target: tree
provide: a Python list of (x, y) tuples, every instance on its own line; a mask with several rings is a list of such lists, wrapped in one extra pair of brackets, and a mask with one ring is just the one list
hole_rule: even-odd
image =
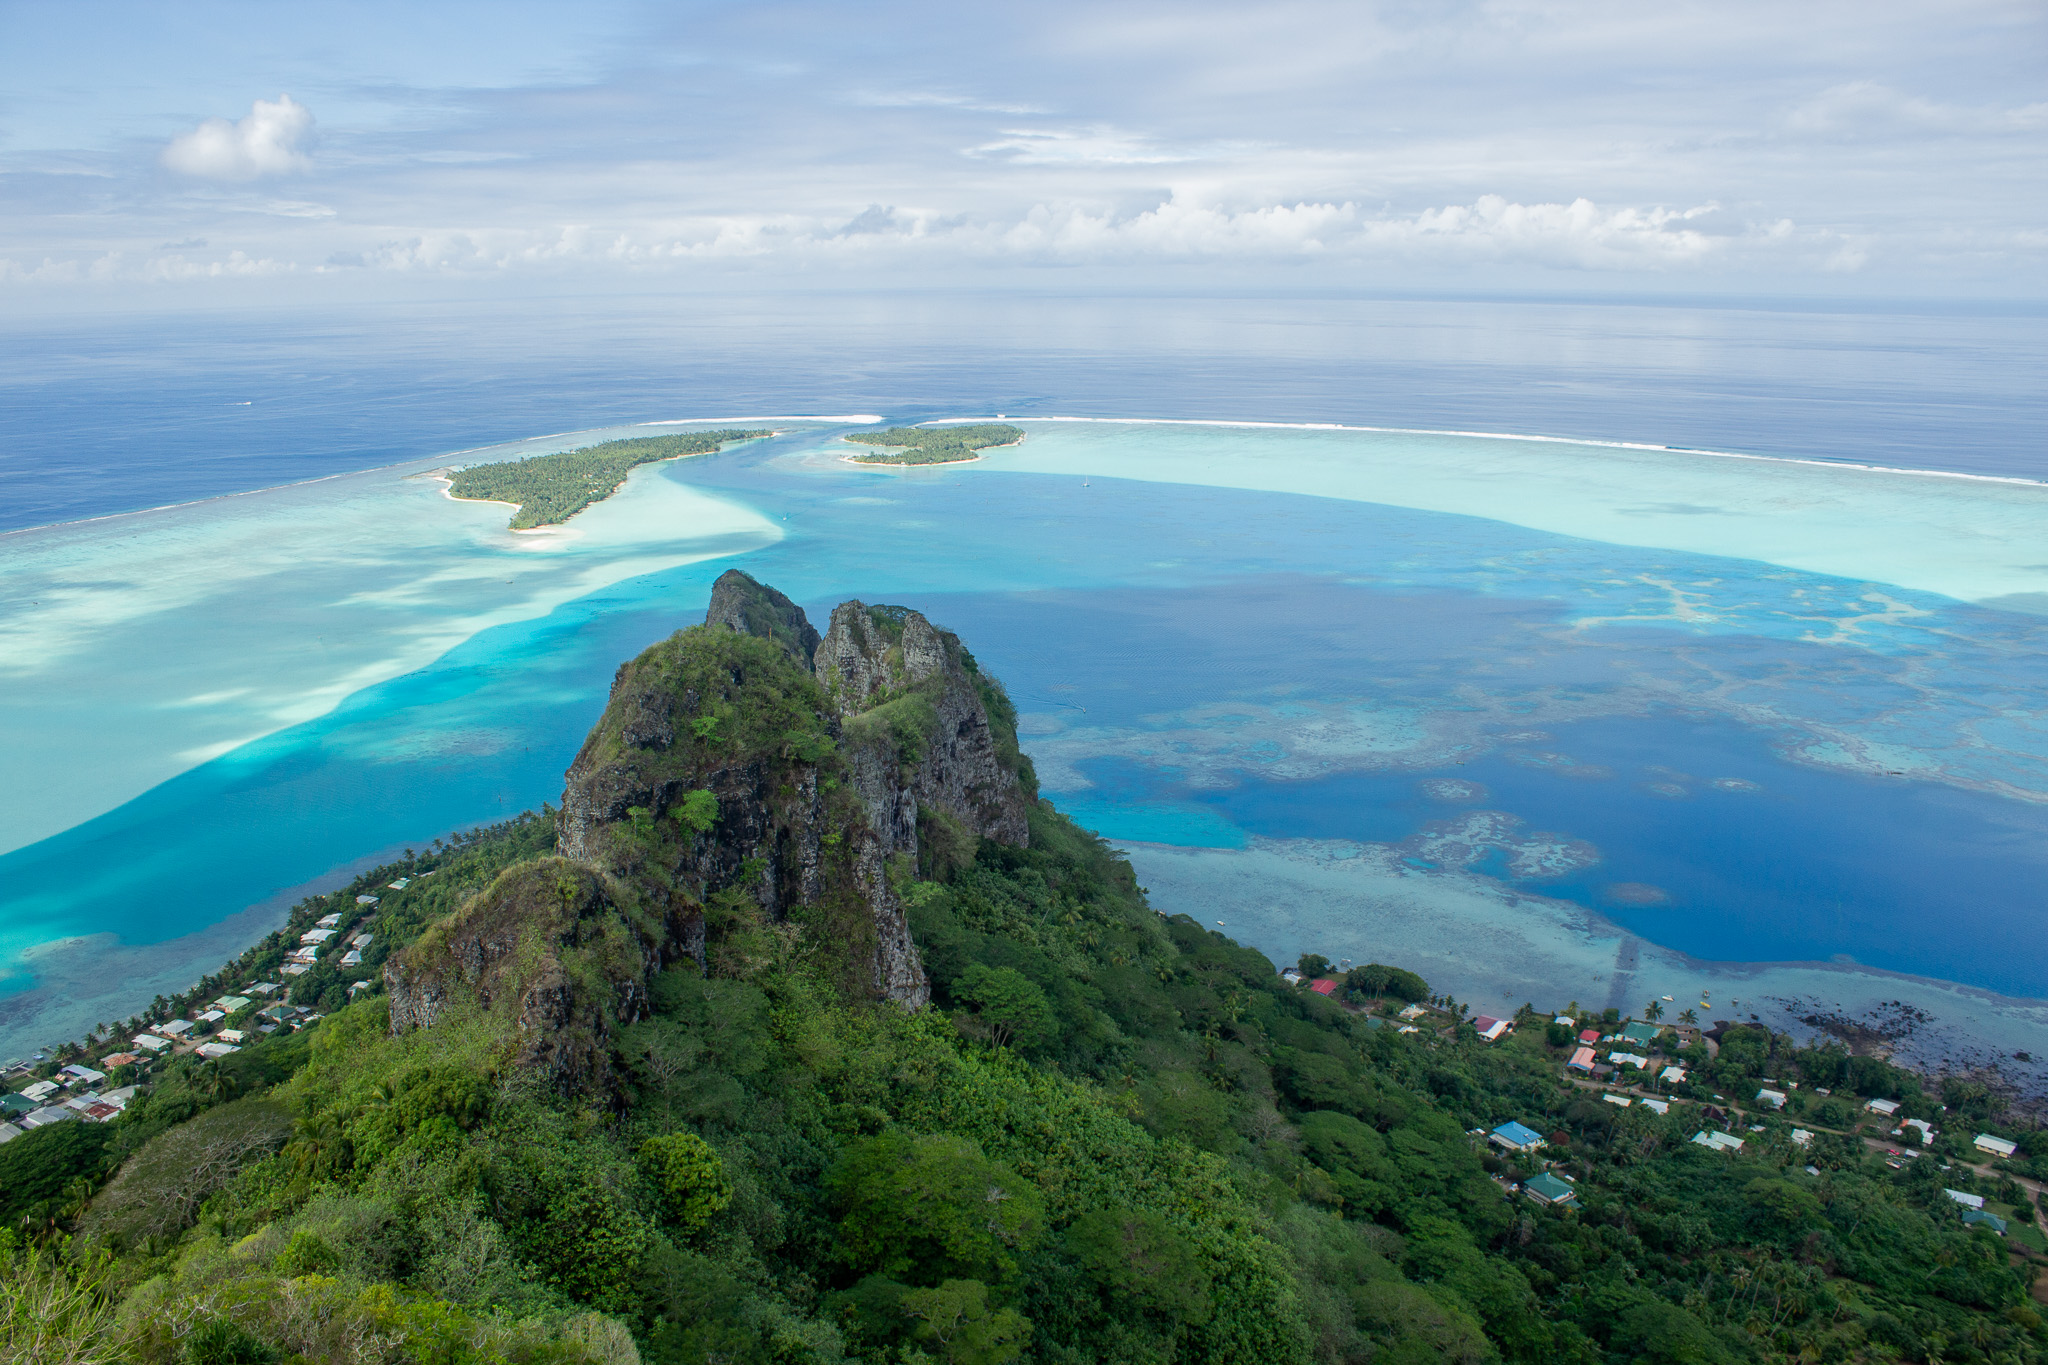
[(1645, 1011), (1645, 1018), (1651, 1022), (1660, 1021), (1664, 1014), (1662, 1003), (1653, 999), (1647, 1005)]
[(977, 962), (966, 969), (951, 987), (953, 995), (976, 1006), (977, 1016), (988, 1029), (991, 1039), (1000, 1046), (1013, 1045), (1022, 1050), (1038, 1046), (1052, 1038), (1056, 1020), (1044, 992), (1028, 978), (1011, 967), (990, 968)]
[(1113, 1302), (1128, 1303), (1179, 1322), (1202, 1323), (1210, 1316), (1210, 1275), (1193, 1247), (1163, 1216), (1147, 1210), (1112, 1209), (1093, 1212), (1077, 1220), (1068, 1230), (1065, 1238), (1093, 1279), (1105, 1289)]
[(700, 1136), (690, 1131), (680, 1131), (648, 1139), (639, 1149), (640, 1160), (662, 1192), (672, 1218), (690, 1232), (700, 1231), (732, 1203), (733, 1193), (718, 1153)]
[(1020, 1356), (1031, 1333), (1031, 1322), (1013, 1309), (991, 1309), (987, 1301), (987, 1286), (978, 1280), (949, 1279), (932, 1289), (914, 1290), (904, 1295), (901, 1301), (904, 1313), (919, 1322), (915, 1336), (938, 1347), (944, 1360), (954, 1365), (1006, 1365)]
[(1680, 1023), (1690, 1026), (1696, 1025), (1698, 1021), (1697, 1011), (1689, 1007), (1679, 1014)]
[(1036, 1244), (1043, 1230), (1043, 1205), (1037, 1189), (1007, 1168), (988, 1160), (973, 1140), (956, 1136), (916, 1136), (892, 1130), (850, 1146), (826, 1176), (826, 1194), (838, 1218), (838, 1257), (858, 1270), (879, 1270), (892, 1276), (935, 1279), (996, 1273), (1013, 1263), (1016, 1254)]
[(1304, 953), (1298, 959), (1297, 968), (1303, 975), (1312, 978), (1324, 976), (1330, 972), (1333, 964), (1326, 956), (1314, 953)]

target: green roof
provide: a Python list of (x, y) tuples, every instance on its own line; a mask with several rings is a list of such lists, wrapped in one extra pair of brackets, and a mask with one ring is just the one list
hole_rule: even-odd
[(1621, 1032), (1622, 1038), (1631, 1043), (1652, 1043), (1659, 1036), (1660, 1030), (1657, 1026), (1645, 1023), (1630, 1023)]
[(1524, 1190), (1534, 1196), (1553, 1204), (1575, 1197), (1575, 1192), (1570, 1185), (1549, 1172), (1542, 1172), (1524, 1182)]

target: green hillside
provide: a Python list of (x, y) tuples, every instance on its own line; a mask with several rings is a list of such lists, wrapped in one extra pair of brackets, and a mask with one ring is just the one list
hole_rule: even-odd
[[(206, 984), (198, 999), (268, 975), (320, 915), (376, 927), (360, 969), (323, 959), (289, 994), (325, 1016), (212, 1062), (185, 1055), (139, 1071), (149, 1085), (114, 1122), (41, 1127), (0, 1147), (0, 1360), (209, 1365), (254, 1362), (951, 1362), (1457, 1362), (2040, 1361), (2048, 1334), (2030, 1297), (2032, 1205), (2015, 1181), (2048, 1155), (2034, 1135), (2004, 1173), (1973, 1175), (1953, 1140), (1996, 1106), (1959, 1082), (1937, 1097), (1888, 1064), (1737, 1027), (1707, 1047), (1659, 1042), (1695, 1072), (1664, 1114), (1609, 1104), (1562, 1073), (1575, 1036), (1533, 1012), (1492, 1045), (1442, 999), (1406, 1028), (1393, 1010), (1430, 989), (1410, 972), (1361, 966), (1325, 995), (1284, 981), (1263, 955), (1150, 905), (1125, 858), (1041, 800), (1029, 805), (1028, 836), (1001, 843), (926, 811), (921, 852), (886, 866), (928, 974), (931, 1004), (907, 1010), (848, 968), (856, 866), (862, 725), (816, 731), (831, 704), (798, 647), (764, 624), (753, 637), (710, 625), (679, 633), (634, 661), (578, 765), (586, 792), (657, 792), (606, 827), (603, 864), (560, 858), (550, 811), (429, 849), (298, 907), (289, 926)], [(822, 891), (765, 914), (758, 859), (721, 872), (720, 849), (780, 836), (712, 787), (737, 773), (780, 820), (821, 810)], [(947, 635), (946, 669), (869, 698), (885, 719), (965, 676), (985, 705), (991, 747), (1029, 786), (1006, 699)], [(1878, 1092), (1954, 1127), (1927, 1156), (1892, 1163), (1854, 1135), (1861, 1096)], [(838, 614), (819, 657), (857, 630), (896, 665), (923, 618), (872, 607)], [(1714, 1089), (1741, 1099), (1767, 1077), (1802, 1081), (1791, 1114), (1706, 1116)], [(1964, 1224), (1946, 1189), (1980, 1192), (2015, 1218), (2010, 1239)], [(1483, 1137), (1509, 1119), (1529, 1125), (1547, 1145), (1510, 1155)], [(927, 762), (918, 744), (873, 722), (889, 765)], [(1543, 1174), (1571, 1199), (1547, 1206), (1512, 1187)], [(658, 692), (698, 710), (678, 729), (645, 702)], [(1689, 1140), (1723, 1123), (1743, 1141), (1731, 1154)]]

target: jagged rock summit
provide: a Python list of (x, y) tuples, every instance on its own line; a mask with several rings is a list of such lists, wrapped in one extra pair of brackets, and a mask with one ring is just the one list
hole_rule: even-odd
[(394, 1031), (430, 1025), (459, 998), (513, 1018), (524, 1058), (565, 1085), (584, 1085), (608, 1075), (607, 1028), (641, 1016), (649, 976), (687, 955), (713, 974), (744, 975), (800, 951), (831, 953), (846, 987), (916, 1008), (930, 990), (895, 887), (906, 879), (971, 862), (981, 839), (1024, 847), (1036, 781), (1017, 745), (1014, 708), (956, 637), (908, 608), (842, 602), (822, 637), (790, 598), (735, 569), (717, 580), (704, 626), (680, 631), (620, 667), (606, 708), (568, 771), (558, 825), (558, 858), (516, 868), (386, 967)]

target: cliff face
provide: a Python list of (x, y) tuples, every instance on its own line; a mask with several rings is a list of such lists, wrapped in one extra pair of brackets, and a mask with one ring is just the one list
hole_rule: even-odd
[(559, 859), (518, 868), (386, 968), (395, 1030), (431, 1025), (460, 996), (514, 1015), (530, 1060), (562, 1081), (597, 1075), (609, 1027), (638, 1018), (649, 975), (685, 954), (713, 972), (738, 974), (800, 943), (843, 956), (847, 983), (914, 1008), (928, 1000), (929, 987), (892, 882), (934, 859), (969, 860), (980, 838), (1022, 847), (1033, 793), (1007, 699), (954, 637), (908, 609), (842, 603), (822, 638), (795, 602), (735, 570), (718, 580), (704, 626), (678, 632), (619, 668), (607, 707), (568, 772), (559, 821)]

